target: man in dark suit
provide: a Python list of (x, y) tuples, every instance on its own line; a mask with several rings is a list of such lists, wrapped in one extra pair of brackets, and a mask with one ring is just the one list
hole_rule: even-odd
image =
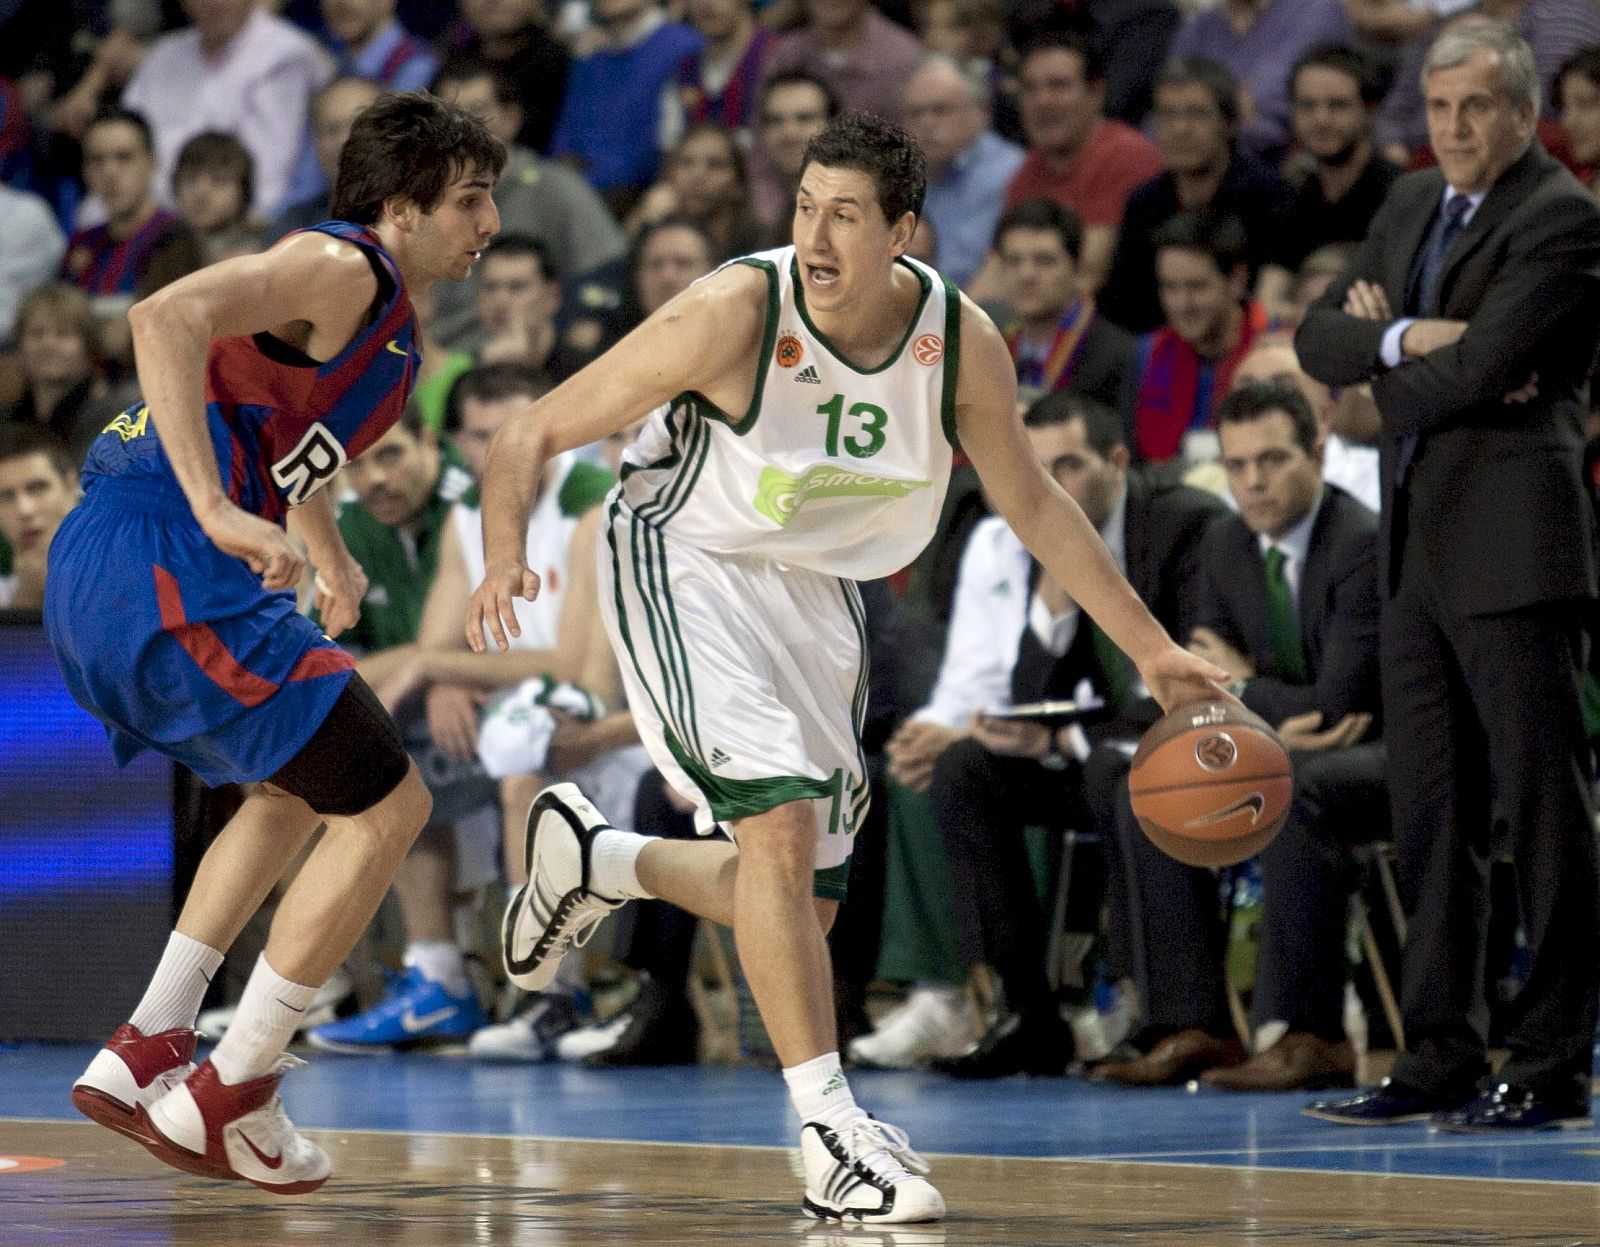
[[(1221, 460), (1240, 513), (1213, 525), (1203, 546), (1201, 606), (1190, 647), (1233, 674), (1232, 692), (1278, 729), (1295, 754), (1296, 781), (1343, 784), (1352, 745), (1370, 732), (1378, 702), (1376, 516), (1321, 475), (1322, 438), (1312, 408), (1297, 387), (1278, 381), (1242, 386), (1219, 405), (1217, 421)], [(1098, 824), (1117, 845), (1126, 891), (1112, 890), (1112, 938), (1133, 940), (1133, 950), (1113, 949), (1115, 959), (1132, 964), (1146, 1004), (1145, 1055), (1098, 1067), (1097, 1078), (1131, 1085), (1178, 1083), (1208, 1072), (1219, 1076), (1245, 1060), (1226, 1001), (1223, 966), (1227, 937), (1214, 872), (1185, 866), (1162, 854), (1139, 830), (1127, 798), (1128, 752), (1107, 745), (1091, 758), (1089, 787)], [(1267, 889), (1259, 979), (1274, 986), (1258, 1003), (1258, 1022), (1287, 1022), (1288, 1032), (1250, 1065), (1263, 1090), (1349, 1082), (1355, 1061), (1341, 1030), (1345, 889), (1336, 839), (1332, 871), (1306, 872), (1306, 854), (1270, 846), (1260, 859)], [(1326, 823), (1310, 820), (1288, 843), (1320, 843), (1331, 836)]]
[[(1431, 46), (1422, 71), (1431, 143), (1441, 165), (1398, 181), (1347, 273), (1314, 304), (1295, 342), (1306, 371), (1331, 386), (1370, 381), (1383, 426), (1382, 655), (1392, 808), (1409, 929), (1402, 974), (1402, 1011), (1408, 1045), (1387, 1084), (1357, 1097), (1312, 1105), (1308, 1113), (1351, 1125), (1430, 1118), (1435, 1128), (1494, 1132), (1588, 1123), (1591, 1053), (1600, 976), (1597, 868), (1577, 674), (1585, 604), (1596, 588), (1591, 513), (1580, 479), (1586, 377), (1600, 336), (1600, 211), (1583, 188), (1533, 141), (1540, 81), (1528, 46), (1501, 22), (1450, 29)], [(1486, 1071), (1484, 978), (1489, 857), (1507, 850), (1516, 865), (1529, 968), (1505, 1038), (1511, 1056), (1494, 1081), (1474, 1091)]]
[[(935, 761), (930, 794), (950, 868), (958, 953), (964, 966), (987, 962), (1000, 978), (1009, 1010), (968, 1056), (935, 1063), (935, 1067), (962, 1077), (994, 1077), (1020, 1072), (1062, 1074), (1074, 1051), (1046, 978), (1044, 917), (1033, 883), (1022, 833), (1024, 827), (1082, 825), (1079, 789), (1087, 743), (1078, 745), (1038, 723), (977, 715), (971, 735), (948, 746)], [(1198, 602), (1199, 545), (1210, 522), (1225, 512), (1214, 496), (1179, 483), (1132, 473), (1119, 414), (1092, 399), (1059, 390), (1036, 402), (1024, 419), (1034, 449), (1058, 483), (1077, 500), (1140, 596), (1172, 635), (1188, 635)], [(1011, 678), (1012, 703), (1073, 697), (1086, 679), (1108, 703), (1114, 721), (1096, 730), (1135, 735), (1160, 714), (1138, 686), (1137, 674), (1062, 589), (1035, 567), (1029, 583), (1030, 602)]]

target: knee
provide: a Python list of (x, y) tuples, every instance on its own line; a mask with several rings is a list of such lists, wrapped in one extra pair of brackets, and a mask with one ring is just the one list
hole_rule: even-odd
[(744, 887), (758, 881), (764, 886), (776, 886), (784, 891), (810, 895), (815, 869), (816, 845), (816, 820), (808, 801), (792, 802), (741, 820), (734, 826), (739, 855), (739, 878)]

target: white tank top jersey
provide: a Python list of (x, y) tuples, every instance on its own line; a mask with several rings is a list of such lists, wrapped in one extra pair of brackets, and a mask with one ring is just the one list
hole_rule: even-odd
[[(582, 462), (574, 452), (566, 452), (556, 460), (556, 470), (538, 499), (529, 522), (526, 546), (527, 566), (541, 577), (541, 591), (532, 603), (518, 597), (513, 604), (521, 636), (506, 635), (512, 650), (556, 648), (561, 608), (568, 585), (571, 541), (584, 507), (574, 506), (568, 485), (575, 473), (596, 473), (594, 466)], [(482, 584), (485, 574), (480, 495), (475, 487), (451, 508), (452, 527), (462, 546), (470, 586)], [(587, 503), (594, 503), (593, 489), (586, 489)]]
[(700, 394), (687, 393), (654, 412), (622, 460), (621, 499), (637, 517), (671, 537), (716, 555), (757, 557), (842, 578), (873, 579), (893, 573), (913, 560), (934, 533), (951, 472), (959, 346), (960, 295), (929, 266), (901, 257), (922, 285), (920, 302), (903, 339), (884, 363), (868, 371), (850, 362), (810, 322), (792, 246), (731, 261), (761, 269), (768, 282), (768, 306), (755, 392), (745, 413), (726, 414)]

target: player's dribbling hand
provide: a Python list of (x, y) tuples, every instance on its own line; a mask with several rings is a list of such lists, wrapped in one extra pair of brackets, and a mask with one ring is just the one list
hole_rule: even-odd
[(345, 557), (318, 569), (314, 578), (315, 594), (315, 605), (324, 633), (331, 638), (335, 638), (358, 621), (362, 602), (369, 586), (368, 578), (354, 558)]
[(243, 510), (231, 502), (225, 501), (216, 506), (200, 523), (205, 534), (219, 549), (242, 560), (261, 578), (265, 590), (283, 590), (293, 588), (302, 574), (305, 560), (303, 554), (295, 548), (282, 528)]
[(467, 643), (473, 652), (482, 653), (488, 649), (485, 630), (500, 650), (508, 650), (510, 645), (508, 638), (521, 636), (514, 608), (514, 600), (519, 597), (530, 602), (536, 598), (540, 588), (540, 577), (525, 566), (518, 564), (498, 564), (487, 569), (484, 581), (478, 587), (470, 600), (465, 629)]
[(1137, 665), (1144, 684), (1165, 713), (1197, 701), (1218, 701), (1242, 707), (1242, 703), (1225, 689), (1224, 684), (1230, 679), (1229, 672), (1172, 643), (1154, 657)]

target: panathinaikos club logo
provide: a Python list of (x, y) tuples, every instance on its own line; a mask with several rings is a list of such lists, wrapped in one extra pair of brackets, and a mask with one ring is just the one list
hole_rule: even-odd
[(763, 467), (758, 482), (758, 491), (752, 505), (758, 512), (782, 526), (787, 526), (808, 501), (818, 498), (851, 497), (903, 498), (918, 490), (930, 487), (931, 481), (911, 480), (860, 473), (829, 464), (818, 464), (797, 477), (771, 467)]

